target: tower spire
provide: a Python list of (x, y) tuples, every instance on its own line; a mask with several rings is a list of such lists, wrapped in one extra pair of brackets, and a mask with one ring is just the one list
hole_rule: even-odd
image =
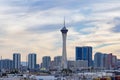
[(65, 16), (64, 18), (64, 28), (65, 26)]

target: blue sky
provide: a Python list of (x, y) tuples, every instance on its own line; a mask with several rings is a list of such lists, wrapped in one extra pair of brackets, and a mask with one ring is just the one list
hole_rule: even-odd
[(120, 57), (119, 53), (120, 53), (120, 22), (120, 0), (67, 0), (63, 1), (57, 0), (0, 0), (0, 51), (1, 51), (0, 55), (4, 58), (11, 58), (12, 60), (12, 54), (15, 52), (20, 52), (22, 56), (22, 60), (25, 61), (26, 56), (31, 52), (37, 53), (38, 57), (38, 62), (42, 62), (41, 61), (42, 56), (50, 55), (52, 57), (57, 56), (62, 54), (62, 39), (61, 35), (60, 30), (63, 26), (63, 20), (65, 15), (66, 19), (66, 26), (69, 30), (67, 40), (67, 51), (68, 59), (74, 59), (75, 57), (75, 46), (93, 46), (94, 50), (93, 49), (93, 54), (98, 51), (100, 51), (104, 53), (112, 53), (117, 56)]

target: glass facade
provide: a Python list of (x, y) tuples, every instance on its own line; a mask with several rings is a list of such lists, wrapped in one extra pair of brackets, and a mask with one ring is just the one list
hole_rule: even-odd
[(13, 69), (13, 61), (8, 59), (3, 59), (5, 60), (0, 60), (0, 69), (10, 70)]
[(48, 69), (50, 68), (51, 57), (49, 56), (44, 56), (42, 59), (42, 67)]
[(13, 56), (13, 68), (16, 69), (20, 69), (21, 61), (21, 57), (20, 53), (14, 53)]
[(87, 60), (88, 61), (88, 65), (89, 67), (92, 66), (92, 47), (90, 46), (85, 46), (81, 47), (76, 47), (76, 60)]
[(36, 54), (34, 53), (30, 53), (28, 56), (28, 68), (31, 69), (35, 69), (36, 67)]
[(82, 51), (82, 47), (76, 47), (76, 60), (82, 60), (82, 54), (83, 56)]
[(101, 63), (102, 63), (101, 59), (102, 57), (102, 53), (98, 52), (97, 52), (94, 57), (94, 67), (101, 67)]

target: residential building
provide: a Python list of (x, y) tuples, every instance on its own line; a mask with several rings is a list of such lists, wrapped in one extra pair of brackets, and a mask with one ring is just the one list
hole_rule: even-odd
[(21, 54), (19, 53), (14, 53), (13, 56), (13, 68), (16, 69), (20, 69), (21, 63)]
[(28, 56), (28, 68), (31, 70), (35, 70), (36, 69), (36, 65), (37, 55), (34, 53), (30, 53)]

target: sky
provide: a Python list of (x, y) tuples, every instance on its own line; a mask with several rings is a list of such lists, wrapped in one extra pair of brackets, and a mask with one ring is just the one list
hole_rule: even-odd
[(118, 58), (120, 58), (120, 0), (0, 0), (0, 56), (4, 59), (8, 58), (12, 59), (13, 52), (14, 53), (21, 53), (21, 55), (22, 61), (26, 61), (27, 58), (26, 58), (29, 53), (36, 53), (37, 55), (37, 63), (41, 63), (43, 55), (44, 56), (50, 56), (53, 60), (54, 56), (61, 56), (62, 54), (62, 36), (60, 30), (63, 26), (64, 18), (65, 16), (66, 26), (68, 30), (69, 30), (67, 36), (67, 57), (70, 61), (75, 59), (75, 47), (78, 46), (92, 46), (93, 48), (93, 54), (94, 56), (95, 52), (100, 52), (110, 54), (108, 53), (113, 53), (113, 55), (117, 55)]

